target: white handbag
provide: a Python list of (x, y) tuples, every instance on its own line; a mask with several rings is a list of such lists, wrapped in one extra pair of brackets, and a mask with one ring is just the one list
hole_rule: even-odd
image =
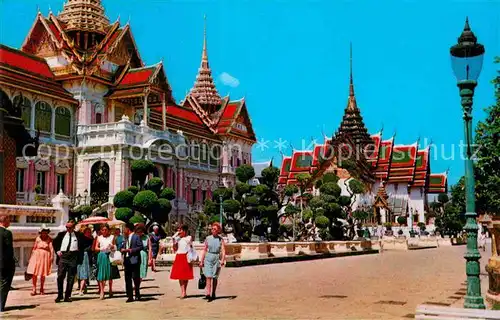
[(120, 251), (114, 251), (110, 253), (109, 256), (110, 263), (113, 265), (122, 265), (123, 263), (123, 257)]
[(191, 246), (187, 254), (187, 259), (188, 263), (193, 263), (198, 261), (199, 259), (197, 252), (193, 247), (194, 246)]

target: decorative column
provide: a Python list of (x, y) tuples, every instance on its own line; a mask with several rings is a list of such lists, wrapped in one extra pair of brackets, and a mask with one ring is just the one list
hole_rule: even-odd
[(144, 125), (147, 126), (148, 126), (148, 97), (149, 93), (145, 94), (143, 104), (143, 117)]
[(466, 145), (465, 176), (466, 202), (466, 224), (464, 229), (467, 233), (467, 251), (464, 257), (466, 260), (467, 288), (467, 293), (464, 305), (467, 308), (485, 309), (484, 301), (481, 295), (480, 272), (480, 261), (481, 255), (477, 247), (478, 227), (476, 220), (477, 216), (475, 209), (475, 185), (473, 155), (472, 140), (472, 105), (474, 90), (477, 84), (476, 81), (468, 80), (457, 83), (460, 90), (461, 102), (463, 109), (463, 115)]
[(165, 93), (163, 93), (162, 96), (162, 130), (165, 131), (166, 129), (166, 108)]
[(69, 195), (73, 194), (73, 169), (71, 168), (69, 168), (68, 172), (66, 175), (66, 190), (62, 190), (67, 194)]
[(114, 123), (116, 121), (115, 116), (115, 101), (116, 100), (112, 99), (110, 105), (108, 120), (107, 122), (110, 122)]
[(29, 172), (28, 179), (28, 186), (26, 191), (31, 192), (33, 192), (33, 189), (36, 182), (36, 172), (35, 167), (34, 160), (29, 160), (28, 171)]
[(51, 139), (55, 139), (55, 106), (54, 106), (52, 107), (51, 108)]

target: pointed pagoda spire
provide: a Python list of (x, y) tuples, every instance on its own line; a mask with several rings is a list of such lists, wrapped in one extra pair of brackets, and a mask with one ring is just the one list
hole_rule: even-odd
[(367, 145), (373, 143), (363, 121), (360, 110), (357, 105), (356, 98), (354, 92), (353, 75), (352, 60), (352, 42), (350, 45), (350, 74), (349, 93), (348, 102), (344, 112), (344, 116), (337, 134), (345, 134), (349, 135), (354, 142), (359, 144)]
[(207, 45), (206, 18), (205, 15), (204, 30), (204, 35), (201, 62), (197, 77), (193, 87), (190, 91), (190, 93), (205, 110), (210, 113), (214, 112), (218, 110), (222, 102), (222, 100), (215, 86), (208, 60)]
[(104, 8), (100, 0), (67, 0), (64, 5), (63, 11), (58, 14), (58, 18), (66, 24), (65, 31), (76, 31), (93, 32), (105, 35), (106, 33), (106, 29), (110, 24), (108, 17), (106, 16)]

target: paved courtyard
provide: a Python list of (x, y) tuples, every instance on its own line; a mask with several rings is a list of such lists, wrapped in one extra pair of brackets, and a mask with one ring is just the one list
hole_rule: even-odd
[[(54, 304), (56, 287), (54, 278), (49, 279), (46, 290), (50, 295), (30, 297), (30, 282), (16, 281), (13, 286), (18, 290), (12, 291), (6, 306), (11, 310), (1, 316), (6, 319), (141, 319), (293, 319), (391, 319), (412, 318), (416, 305), (424, 303), (433, 303), (439, 305), (457, 304), (465, 293), (465, 263), (463, 257), (465, 246), (456, 246), (403, 252), (399, 251), (385, 252), (378, 255), (369, 255), (240, 268), (223, 269), (218, 299), (209, 303), (202, 299), (202, 292), (196, 288), (197, 281), (191, 282), (187, 292), (192, 296), (184, 300), (179, 299), (178, 284), (168, 279), (170, 267), (154, 274), (149, 272), (147, 281), (143, 282), (143, 293), (147, 301), (125, 304), (123, 278), (117, 281), (114, 298), (101, 301), (97, 299), (95, 285), (85, 297), (75, 297), (72, 303)], [(490, 251), (486, 250), (481, 264), (483, 289), (488, 285), (484, 269)]]

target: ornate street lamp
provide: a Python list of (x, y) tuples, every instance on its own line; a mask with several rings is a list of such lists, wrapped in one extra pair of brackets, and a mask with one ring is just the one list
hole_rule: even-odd
[(481, 257), (477, 247), (478, 226), (476, 220), (477, 215), (475, 211), (475, 193), (474, 166), (472, 158), (473, 153), (472, 146), (472, 109), (474, 90), (477, 84), (477, 80), (482, 68), (483, 57), (485, 52), (484, 46), (478, 43), (476, 37), (471, 30), (467, 18), (465, 24), (464, 30), (458, 39), (458, 43), (450, 48), (453, 71), (457, 79), (457, 83), (460, 93), (463, 115), (465, 131), (466, 149), (465, 167), (466, 205), (466, 223), (464, 229), (467, 234), (467, 251), (464, 257), (466, 259), (467, 293), (465, 297), (464, 308), (485, 309), (484, 301), (481, 295), (480, 274), (480, 265), (479, 261)]

